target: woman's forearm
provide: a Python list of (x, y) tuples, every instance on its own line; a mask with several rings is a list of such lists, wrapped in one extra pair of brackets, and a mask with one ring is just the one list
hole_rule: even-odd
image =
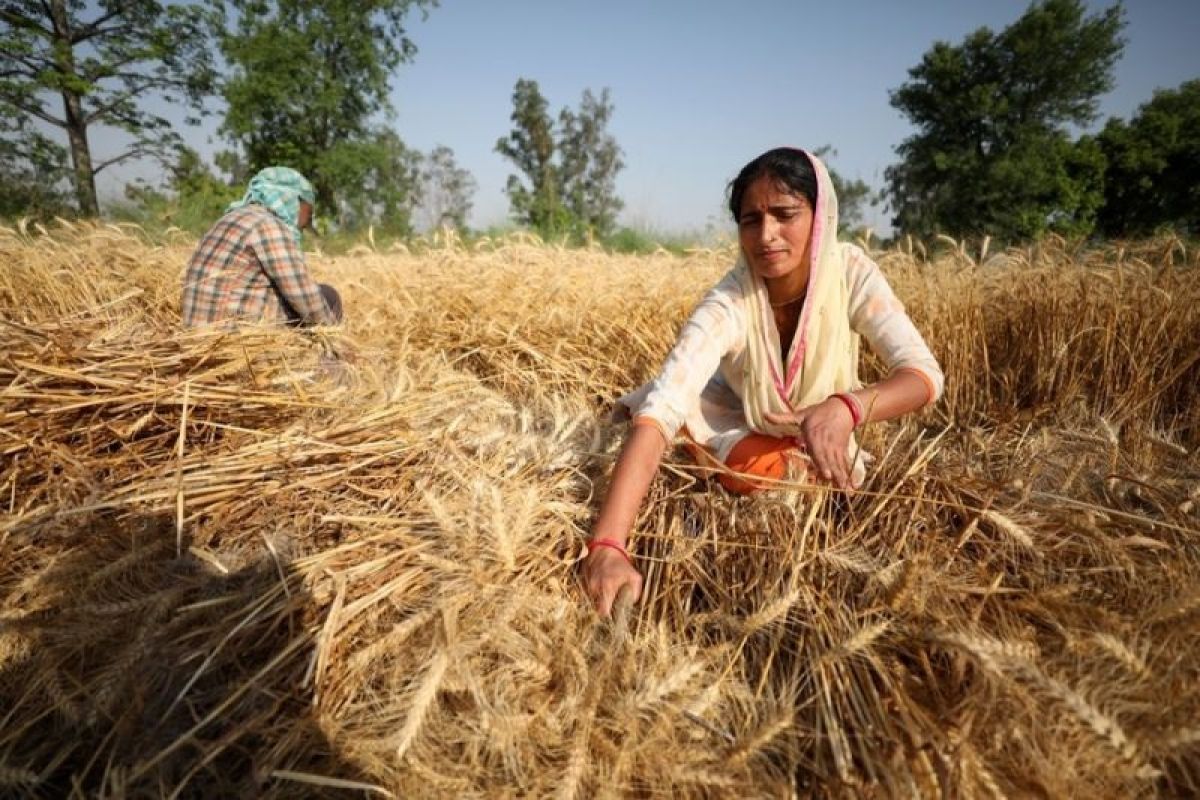
[(924, 407), (930, 400), (929, 382), (911, 370), (905, 369), (896, 372), (887, 378), (874, 384), (862, 388), (852, 393), (861, 402), (864, 413), (864, 421), (884, 421), (899, 417)]
[(657, 471), (666, 446), (663, 436), (654, 425), (634, 425), (619, 455), (606, 496), (595, 523), (593, 533), (596, 537), (613, 539), (624, 545), (635, 521), (642, 502)]

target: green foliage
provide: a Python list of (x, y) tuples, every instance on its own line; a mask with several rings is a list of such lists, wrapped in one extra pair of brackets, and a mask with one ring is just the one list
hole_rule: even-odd
[(175, 227), (199, 235), (208, 229), (223, 213), (228, 204), (242, 195), (245, 187), (221, 181), (195, 151), (187, 147), (179, 149), (175, 162), (170, 165), (166, 192), (140, 183), (125, 186), (126, 205), (116, 210), (118, 216), (135, 221), (152, 231), (170, 227)]
[(700, 234), (669, 234), (642, 226), (621, 226), (601, 241), (604, 248), (615, 253), (642, 255), (651, 254), (663, 250), (678, 255), (685, 255), (690, 248), (705, 246), (704, 236)]
[(597, 99), (589, 89), (584, 91), (578, 113), (564, 107), (559, 116), (559, 137), (561, 197), (572, 220), (578, 228), (577, 235), (587, 231), (605, 237), (612, 231), (623, 203), (616, 195), (615, 183), (616, 175), (624, 166), (620, 149), (614, 137), (606, 131), (614, 110), (607, 87)]
[(554, 138), (553, 122), (548, 112), (548, 103), (541, 94), (537, 82), (521, 78), (516, 83), (513, 94), (513, 111), (511, 117), (514, 127), (507, 137), (497, 140), (495, 151), (511, 160), (524, 175), (528, 186), (516, 175), (508, 176), (506, 188), (514, 218), (544, 235), (561, 234), (559, 185), (560, 184), (554, 159), (556, 144)]
[(0, 166), (0, 218), (28, 217), (43, 220), (56, 216), (69, 216), (72, 212), (70, 197), (63, 187), (69, 177), (64, 149), (46, 137), (31, 129), (20, 119), (0, 119)]
[(626, 226), (622, 226), (616, 230), (604, 241), (604, 245), (610, 250), (617, 253), (632, 254), (647, 254), (655, 252), (660, 244), (650, 232), (640, 229)]
[(1147, 234), (1162, 226), (1171, 226), (1192, 235), (1200, 234), (1200, 80), (1191, 80), (1174, 90), (1159, 90), (1138, 112), (1129, 123), (1116, 119), (1110, 120), (1099, 137), (1099, 146), (1107, 160), (1103, 207), (1099, 214), (1100, 229), (1108, 236), (1130, 236)]
[(221, 130), (238, 149), (238, 161), (249, 174), (273, 164), (293, 166), (311, 179), (317, 192), (318, 212), (332, 213), (341, 227), (377, 224), (407, 231), (417, 185), (418, 155), (407, 149), (396, 134), (374, 122), (391, 111), (387, 98), (391, 73), (414, 56), (416, 48), (405, 32), (404, 21), (411, 9), (435, 6), (437, 0), (374, 0), (370, 2), (291, 0), (229, 0), (237, 16), (235, 29), (222, 32), (221, 49), (233, 72), (221, 88), (229, 108)]
[[(201, 5), (168, 5), (152, 0), (106, 0), (97, 4), (76, 0), (3, 0), (0, 4), (0, 117), (25, 124), (35, 120), (65, 132), (71, 159), (75, 199), (80, 212), (89, 216), (99, 213), (94, 177), (110, 166), (145, 156), (165, 158), (183, 141), (165, 118), (146, 112), (140, 104), (151, 94), (182, 100), (198, 111), (212, 86), (215, 74), (205, 34), (211, 13)], [(97, 162), (89, 145), (89, 130), (96, 125), (120, 129), (132, 140), (125, 150)], [(39, 176), (53, 154), (40, 143), (33, 147), (41, 161), (24, 159), (25, 169)]]
[(1093, 140), (1070, 141), (1065, 126), (1087, 124), (1095, 118), (1097, 96), (1112, 87), (1112, 67), (1123, 49), (1121, 8), (1116, 6), (1086, 19), (1081, 0), (1043, 0), (1032, 5), (1020, 19), (998, 34), (982, 27), (956, 46), (939, 41), (909, 73), (910, 80), (891, 94), (891, 101), (918, 129), (897, 148), (902, 161), (887, 170), (888, 192), (898, 230), (924, 236), (942, 232), (955, 236), (989, 234), (1007, 241), (1032, 237), (1049, 230), (1071, 233), (1090, 232), (1101, 201), (1103, 160)]
[(615, 194), (615, 176), (624, 167), (619, 146), (607, 130), (614, 108), (606, 88), (598, 98), (585, 89), (578, 112), (565, 108), (560, 112), (557, 130), (536, 81), (521, 78), (514, 87), (512, 121), (514, 125), (508, 136), (497, 140), (495, 151), (511, 160), (525, 178), (510, 174), (506, 188), (514, 218), (547, 238), (567, 236), (578, 242), (593, 236), (605, 237), (613, 230), (622, 202)]
[(333, 193), (337, 227), (345, 229), (355, 229), (373, 226), (401, 236), (411, 231), (411, 210), (417, 198), (421, 154), (408, 148), (392, 130), (380, 128), (368, 131), (361, 139), (340, 142), (322, 155), (315, 175), (324, 177), (335, 176), (338, 182)]

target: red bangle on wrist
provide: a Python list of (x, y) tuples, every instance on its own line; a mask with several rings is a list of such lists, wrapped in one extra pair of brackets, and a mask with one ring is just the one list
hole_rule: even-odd
[(630, 554), (622, 544), (614, 539), (604, 538), (598, 539), (592, 539), (587, 542), (587, 549), (589, 556), (593, 553), (595, 549), (603, 547), (611, 548), (619, 552), (632, 567), (633, 562)]
[(861, 404), (855, 396), (849, 393), (836, 393), (830, 396), (841, 401), (847, 408), (851, 415), (854, 429), (856, 428), (863, 422), (864, 413)]

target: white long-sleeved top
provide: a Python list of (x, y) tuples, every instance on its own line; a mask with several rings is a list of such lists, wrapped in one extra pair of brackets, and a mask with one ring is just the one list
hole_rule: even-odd
[[(743, 372), (746, 353), (747, 328), (739, 283), (731, 273), (709, 290), (689, 318), (656, 379), (618, 401), (638, 417), (650, 419), (670, 441), (685, 424), (691, 437), (724, 461), (738, 440), (750, 433), (742, 407)], [(875, 262), (859, 246), (841, 243), (849, 293), (848, 313), (851, 330), (866, 339), (870, 347), (885, 363), (889, 373), (904, 369), (913, 370), (927, 380), (930, 404), (941, 396), (945, 378), (933, 355)]]

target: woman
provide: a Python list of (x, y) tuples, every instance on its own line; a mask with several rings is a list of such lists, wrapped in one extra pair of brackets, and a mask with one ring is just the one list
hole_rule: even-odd
[(277, 166), (263, 169), (253, 177), (243, 198), (227, 206), (226, 212), (203, 237), (188, 264), (183, 283), (182, 319), (185, 326), (261, 322), (297, 325), (331, 325), (340, 322), (343, 315), (340, 297), (332, 287), (316, 283), (309, 273), (301, 248), (301, 231), (311, 226), (315, 194), (311, 183), (295, 169)]
[[(778, 147), (747, 163), (731, 185), (729, 208), (738, 227), (741, 259), (697, 306), (656, 379), (620, 401), (633, 413), (633, 426), (615, 466), (612, 481), (596, 521), (583, 570), (586, 589), (600, 615), (608, 616), (618, 592), (628, 588), (636, 601), (643, 583), (625, 546), (630, 529), (661, 460), (679, 431), (702, 463), (721, 465), (720, 483), (735, 493), (754, 492), (790, 475), (824, 481), (844, 490), (861, 485), (865, 470), (852, 433), (856, 426), (908, 414), (938, 399), (943, 383), (942, 371), (876, 265), (858, 247), (837, 241), (837, 201), (827, 170), (817, 157), (798, 149)], [(864, 336), (888, 366), (888, 377), (872, 386), (860, 387), (857, 375), (858, 335)]]

